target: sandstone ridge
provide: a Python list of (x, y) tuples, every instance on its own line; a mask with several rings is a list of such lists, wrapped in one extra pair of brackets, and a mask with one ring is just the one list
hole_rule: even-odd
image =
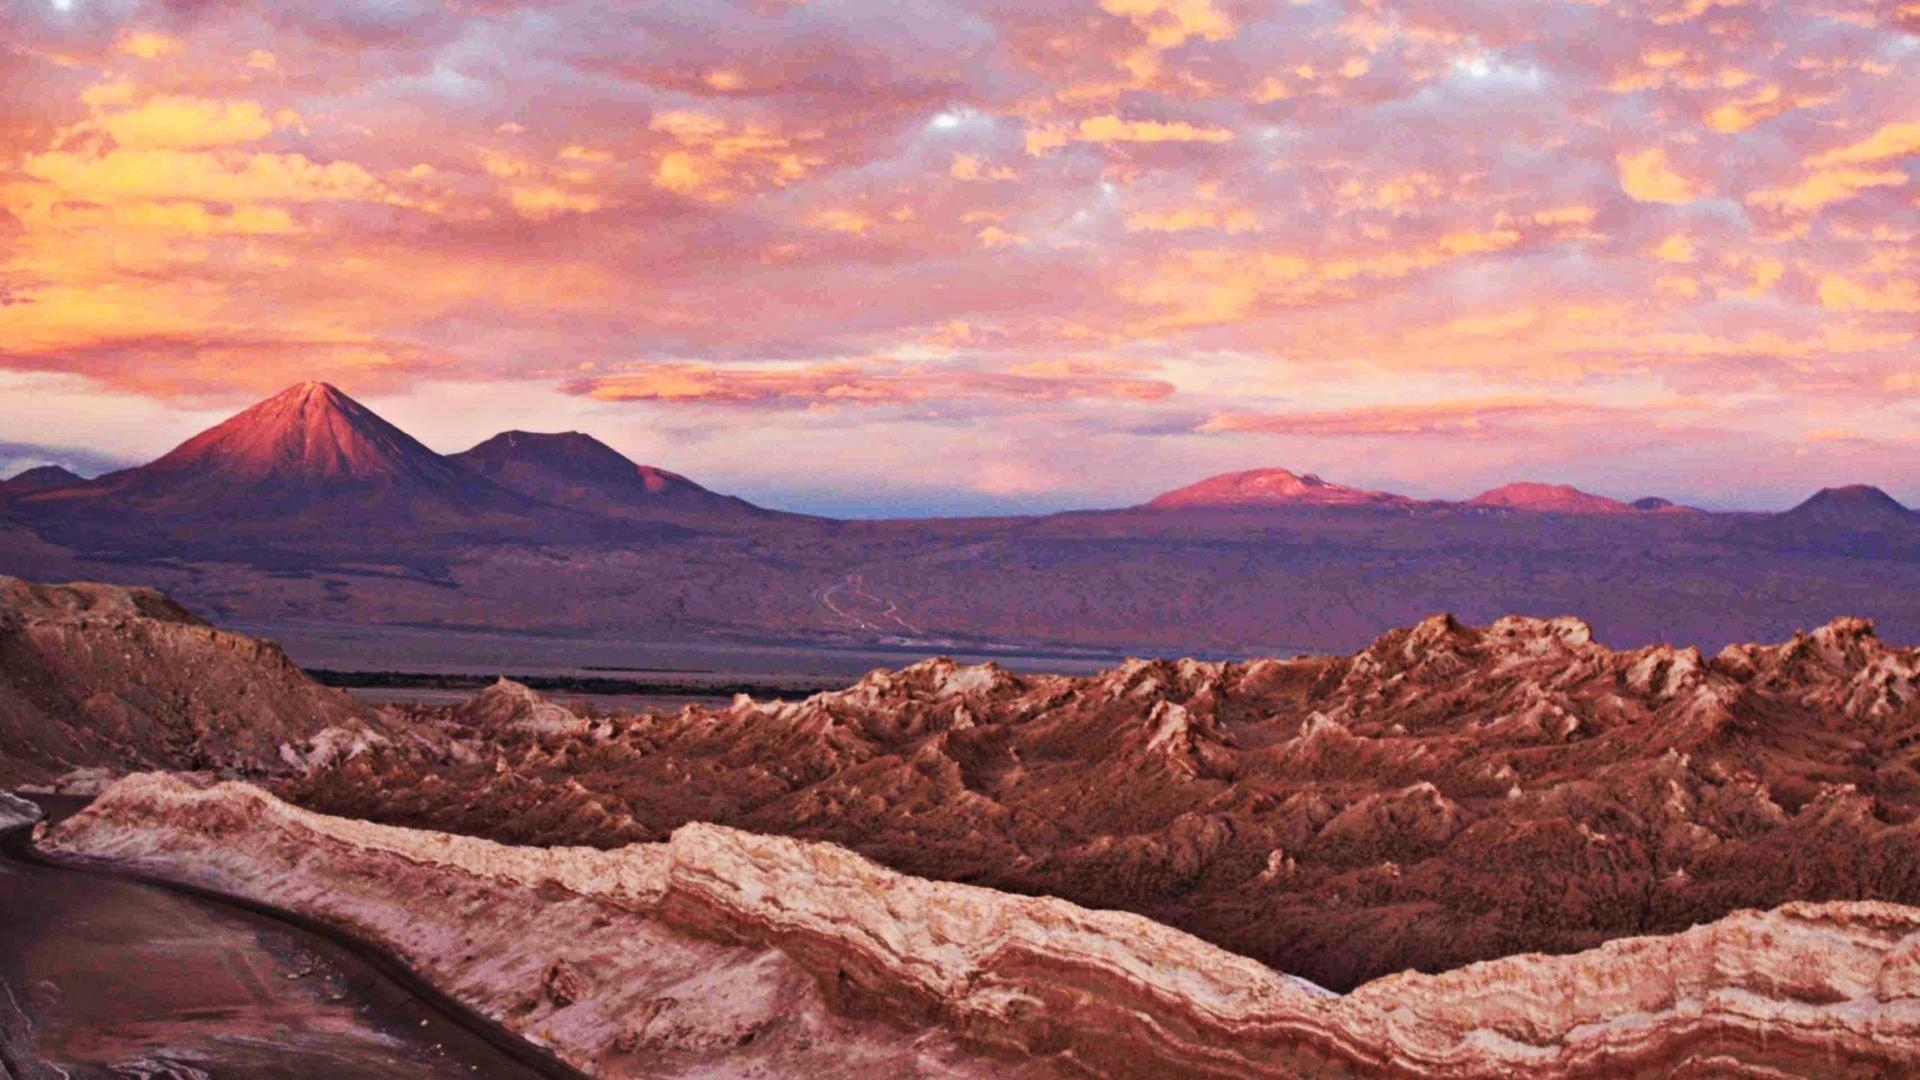
[[(609, 1075), (690, 1062), (685, 1046), (646, 1062), (647, 1034), (663, 1010), (685, 1010), (684, 1028), (700, 1029), (699, 1002), (657, 1005), (622, 952), (522, 929), (504, 955), (481, 956), (474, 926), (463, 944), (449, 939), (467, 914), (413, 909), (422, 890), (512, 906), (527, 893), (545, 893), (549, 907), (581, 905), (642, 923), (649, 933), (721, 942), (761, 957), (732, 972), (797, 965), (836, 1011), (877, 1012), (898, 1025), (959, 1033), (973, 1049), (1025, 1061), (1028, 1074), (1244, 1076), (1349, 1075), (1428, 1077), (1670, 1075), (1692, 1069), (1720, 1076), (1871, 1075), (1920, 1067), (1920, 910), (1884, 903), (1791, 904), (1767, 913), (1747, 912), (1670, 937), (1621, 940), (1572, 957), (1516, 956), (1439, 975), (1392, 975), (1339, 997), (1146, 919), (897, 874), (837, 847), (690, 824), (664, 843), (613, 850), (531, 849), (315, 815), (239, 782), (201, 788), (167, 775), (137, 775), (114, 785), (91, 809), (52, 831), (50, 848), (66, 856), (107, 859), (341, 922), (389, 945), (460, 997), (517, 1023), (498, 978), (513, 967), (569, 989), (521, 1014), (575, 1063)], [(696, 976), (655, 967), (642, 982)], [(949, 1056), (942, 1068), (967, 1069), (964, 1058)]]

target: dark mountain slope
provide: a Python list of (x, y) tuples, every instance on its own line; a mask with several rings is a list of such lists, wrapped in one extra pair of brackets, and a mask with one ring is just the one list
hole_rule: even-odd
[(718, 494), (676, 473), (636, 463), (595, 438), (582, 433), (534, 433), (510, 430), (447, 459), (505, 488), (540, 501), (606, 517), (636, 520), (677, 520), (707, 523), (758, 523), (786, 517), (734, 497)]

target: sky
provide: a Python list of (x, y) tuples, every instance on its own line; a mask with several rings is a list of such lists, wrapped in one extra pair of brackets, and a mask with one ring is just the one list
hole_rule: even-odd
[(147, 459), (252, 401), (307, 378), (331, 381), (443, 452), (507, 429), (588, 431), (639, 459), (778, 507), (846, 514), (977, 513), (1125, 504), (1220, 471), (1275, 466), (1424, 497), (1462, 497), (1513, 479), (1567, 482), (1619, 498), (1658, 494), (1709, 507), (1775, 509), (1831, 483), (1871, 482), (1920, 505), (1920, 0), (1276, 0), (705, 0), (620, 4), (566, 0), (6, 0), (0, 27), (0, 472), (52, 460), (94, 470)]

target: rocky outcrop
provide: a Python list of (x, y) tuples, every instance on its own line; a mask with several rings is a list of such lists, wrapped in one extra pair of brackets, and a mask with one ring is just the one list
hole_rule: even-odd
[(1479, 628), (1441, 615), (1390, 633), (1356, 656), (1225, 663), (1139, 660), (1091, 677), (1032, 676), (938, 660), (869, 675), (851, 688), (798, 702), (738, 701), (729, 707), (599, 720), (585, 737), (502, 733), (459, 764), (397, 751), (365, 755), (285, 784), (286, 796), (318, 810), (519, 843), (609, 846), (664, 839), (696, 820), (840, 844), (906, 873), (1134, 911), (1338, 990), (1408, 968), (1434, 972), (1523, 951), (1575, 952), (1621, 936), (1674, 933), (1743, 908), (1772, 908), (1794, 900), (1920, 900), (1920, 651), (1888, 646), (1865, 620), (1839, 620), (1780, 645), (1734, 647), (1711, 657), (1689, 648), (1606, 649), (1580, 619), (1507, 618)]
[(54, 829), (47, 843), (59, 856), (109, 860), (331, 920), (388, 945), (449, 991), (599, 1075), (935, 1075), (1543, 1077), (1885, 1075), (1920, 1069), (1920, 910), (1883, 903), (1792, 904), (1767, 913), (1745, 912), (1670, 937), (1627, 939), (1569, 957), (1516, 956), (1439, 975), (1391, 975), (1341, 997), (1143, 918), (898, 875), (840, 848), (701, 825), (681, 827), (668, 841), (613, 850), (520, 848), (311, 814), (240, 783), (200, 789), (174, 777), (136, 776), (118, 783), (87, 811)]
[(43, 783), (85, 768), (112, 774), (143, 768), (226, 769), (255, 774), (330, 760), (364, 749), (381, 738), (377, 716), (339, 691), (319, 687), (294, 666), (277, 645), (215, 629), (155, 591), (88, 584), (45, 586), (0, 576), (0, 783)]
[(44, 813), (38, 805), (8, 793), (0, 792), (0, 830), (15, 828), (33, 825), (42, 819)]
[(496, 733), (515, 730), (537, 734), (584, 734), (589, 728), (587, 722), (562, 705), (552, 702), (523, 684), (501, 677), (495, 684), (457, 707), (451, 719), (486, 733)]

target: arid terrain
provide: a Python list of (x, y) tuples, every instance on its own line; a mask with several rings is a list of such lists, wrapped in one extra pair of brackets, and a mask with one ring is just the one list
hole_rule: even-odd
[(1003, 646), (1250, 655), (1356, 650), (1386, 631), (1443, 610), (1480, 624), (1511, 614), (1581, 613), (1604, 639), (1624, 645), (1673, 643), (1715, 650), (1729, 643), (1777, 639), (1842, 614), (1874, 618), (1893, 637), (1920, 639), (1920, 518), (1874, 488), (1833, 489), (1784, 514), (1704, 514), (1651, 497), (1627, 503), (1545, 483), (1515, 483), (1462, 502), (1421, 501), (1267, 467), (1211, 478), (1132, 508), (1007, 518), (841, 521), (776, 512), (710, 491), (684, 476), (628, 460), (587, 434), (504, 433), (462, 453), (440, 456), (329, 385), (305, 383), (248, 410), (152, 463), (91, 480), (43, 471), (0, 488), (0, 571), (41, 580), (112, 580), (160, 587), (197, 611), (267, 629), (319, 624), (612, 636), (665, 642), (796, 641), (835, 645), (906, 644), (926, 651)]
[[(88, 789), (141, 768), (42, 841), (57, 858), (212, 889), (325, 923), (392, 952), (443, 992), (595, 1076), (816, 1074), (830, 1063), (849, 1076), (1415, 1076), (1876, 1076), (1920, 1067), (1920, 876), (1915, 876), (1920, 652), (1883, 643), (1864, 620), (1840, 619), (1777, 645), (1609, 650), (1577, 619), (1506, 618), (1481, 628), (1436, 615), (1351, 655), (1237, 662), (1137, 661), (1091, 676), (1029, 675), (932, 659), (801, 700), (634, 714), (570, 706), (504, 680), (459, 705), (369, 708), (314, 685), (272, 646), (208, 627), (157, 594), (106, 586), (8, 585), (0, 595), (0, 683), (35, 689), (13, 737), (34, 753), (16, 779)], [(87, 741), (73, 701), (164, 739)], [(220, 725), (266, 699), (249, 740)]]
[(0, 575), (0, 785), (47, 781), (87, 769), (104, 776), (144, 768), (236, 770), (250, 774), (299, 764), (383, 738), (384, 725), (372, 710), (338, 691), (315, 685), (274, 644), (219, 630), (156, 591), (97, 585), (43, 586)]
[[(1920, 651), (1887, 644), (1919, 633), (1920, 518), (1871, 487), (1832, 489), (1781, 515), (1721, 515), (1522, 482), (1462, 503), (1428, 503), (1271, 469), (1215, 477), (1133, 509), (1016, 519), (844, 522), (771, 512), (624, 458), (587, 436), (508, 433), (452, 458), (437, 455), (329, 386), (308, 384), (259, 405), (152, 464), (93, 480), (41, 470), (0, 490), (0, 567), (32, 574), (93, 573), (180, 590), (0, 579), (0, 781), (29, 792), (107, 793), (48, 843), (90, 867), (206, 887), (339, 928), (398, 956), (440, 991), (594, 1075), (917, 1075), (1506, 1075), (1523, 1064), (1546, 1075), (1879, 1075), (1920, 1065), (1920, 975)], [(1084, 650), (1071, 660), (1162, 642), (1253, 660), (1135, 660), (1076, 676), (933, 659), (873, 671), (811, 696), (667, 706), (555, 700), (504, 678), (464, 701), (408, 702), (392, 641), (442, 634), (490, 644), (499, 631), (534, 632), (644, 669), (648, 649), (782, 651), (789, 639), (861, 649)], [(278, 644), (221, 629), (208, 619), (335, 634), (349, 684), (399, 680), (380, 705), (317, 684)], [(609, 678), (583, 656), (556, 686), (595, 687)], [(725, 686), (720, 667), (677, 689)]]
[(1732, 647), (1713, 657), (1668, 646), (1614, 653), (1577, 620), (1506, 619), (1481, 629), (1440, 616), (1392, 633), (1354, 657), (1221, 663), (1141, 661), (1090, 678), (1030, 677), (937, 661), (871, 674), (850, 689), (795, 703), (738, 702), (730, 708), (575, 722), (552, 703), (505, 683), (460, 706), (410, 715), (473, 749), (463, 763), (400, 748), (377, 749), (303, 774), (281, 790), (297, 802), (332, 813), (532, 845), (659, 842), (690, 821), (835, 842), (909, 874), (1132, 910), (1336, 990), (1409, 967), (1430, 972), (1522, 951), (1570, 952), (1624, 935), (1674, 932), (1740, 909), (1806, 899), (1920, 900), (1919, 652), (1884, 645), (1864, 621), (1840, 620), (1781, 645)]
[(457, 996), (595, 1076), (1104, 1077), (1672, 1077), (1880, 1077), (1920, 1068), (1920, 909), (1880, 903), (1789, 904), (1766, 914), (1747, 912), (1669, 937), (1628, 939), (1570, 957), (1519, 956), (1440, 975), (1396, 974), (1339, 996), (1143, 918), (896, 875), (842, 849), (696, 824), (677, 830), (669, 841), (611, 850), (518, 847), (310, 814), (245, 784), (209, 787), (143, 774), (123, 781), (47, 838), (53, 852), (91, 864), (128, 867), (326, 918), (387, 945)]

